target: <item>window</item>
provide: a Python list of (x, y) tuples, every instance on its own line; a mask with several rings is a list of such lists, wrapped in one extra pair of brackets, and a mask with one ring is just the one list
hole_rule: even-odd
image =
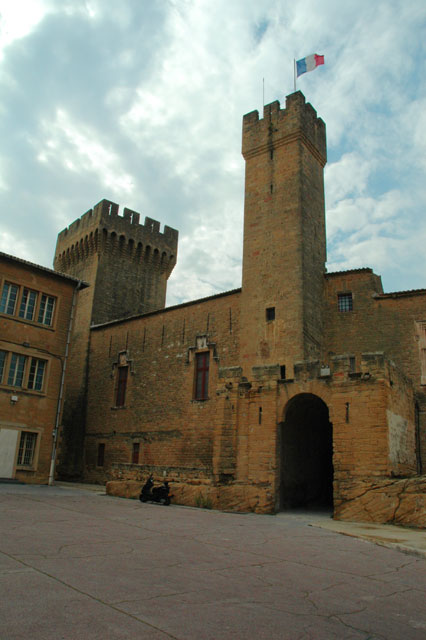
[(124, 406), (125, 402), (126, 388), (127, 384), (128, 372), (128, 366), (122, 366), (118, 368), (118, 372), (116, 394), (116, 406), (119, 407)]
[(353, 310), (353, 304), (352, 293), (341, 293), (343, 294), (338, 294), (338, 311), (341, 312), (348, 312)]
[(11, 315), (16, 315), (20, 318), (25, 320), (34, 321), (47, 326), (52, 326), (55, 307), (56, 302), (56, 298), (47, 294), (37, 292), (26, 287), (21, 287), (11, 283), (5, 282), (3, 286), (0, 302), (0, 313)]
[(271, 308), (266, 308), (266, 321), (269, 322), (275, 320), (275, 307), (269, 307)]
[(416, 325), (418, 337), (419, 350), (420, 364), (420, 372), (421, 376), (420, 383), (422, 385), (426, 385), (426, 322), (417, 322)]
[(21, 300), (19, 311), (19, 317), (24, 319), (33, 320), (37, 298), (37, 292), (24, 288)]
[(209, 368), (209, 360), (210, 352), (204, 352), (202, 353), (197, 353), (195, 363), (195, 391), (194, 396), (196, 400), (208, 400), (208, 390)]
[(41, 391), (43, 386), (43, 381), (46, 364), (45, 360), (35, 358), (31, 358), (31, 362), (29, 374), (28, 379), (28, 383), (27, 387), (34, 390)]
[(18, 293), (18, 286), (5, 282), (3, 288), (2, 295), (0, 303), (0, 313), (5, 313), (11, 315), (15, 314), (15, 310)]
[(97, 465), (98, 467), (102, 467), (104, 466), (105, 452), (105, 443), (100, 443), (98, 444), (97, 457)]
[(139, 457), (140, 447), (140, 443), (133, 443), (132, 450), (132, 464), (139, 464)]
[(0, 383), (9, 386), (41, 392), (45, 384), (45, 380), (47, 368), (47, 360), (26, 356), (22, 354), (0, 350)]
[(53, 317), (53, 313), (55, 304), (55, 298), (42, 293), (40, 306), (38, 316), (38, 323), (45, 324), (43, 325), (51, 326)]
[(32, 432), (28, 432), (22, 431), (20, 441), (18, 453), (17, 465), (24, 466), (31, 466), (33, 463), (34, 457), (37, 438), (37, 434)]
[(25, 364), (27, 359), (26, 356), (20, 355), (12, 352), (11, 357), (7, 382), (8, 385), (16, 387), (22, 387), (23, 381)]
[(7, 352), (2, 350), (0, 350), (0, 384), (3, 380), (3, 376), (5, 368)]

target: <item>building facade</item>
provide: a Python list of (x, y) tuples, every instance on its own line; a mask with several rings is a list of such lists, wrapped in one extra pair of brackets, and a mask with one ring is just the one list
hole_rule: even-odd
[(404, 508), (414, 523), (421, 524), (426, 512), (421, 474), (426, 465), (426, 289), (384, 294), (380, 278), (368, 268), (327, 274), (323, 169), (326, 162), (325, 125), (299, 91), (287, 97), (285, 109), (277, 102), (265, 106), (262, 119), (256, 110), (243, 117), (242, 151), (246, 164), (242, 288), (164, 309), (166, 283), (177, 256), (177, 232), (147, 218), (142, 226), (137, 213), (125, 209), (122, 217), (116, 204), (104, 201), (59, 234), (54, 267), (93, 285), (80, 295), (70, 359), (71, 378), (64, 410), (64, 447), (60, 469), (65, 477), (81, 477), (90, 482), (109, 482), (109, 489), (122, 495), (135, 494), (148, 474), (171, 481), (177, 503), (268, 513), (291, 507), (333, 506), (336, 517), (397, 521)]
[(71, 334), (72, 312), (77, 300), (78, 291), (87, 286), (76, 279), (8, 255), (0, 253), (0, 464), (0, 478), (13, 479), (33, 483), (47, 483), (53, 473), (58, 432), (60, 425), (67, 356), (67, 345)]

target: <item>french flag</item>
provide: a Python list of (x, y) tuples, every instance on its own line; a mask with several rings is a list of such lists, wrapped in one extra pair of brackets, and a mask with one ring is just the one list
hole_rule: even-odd
[(297, 77), (305, 73), (313, 70), (317, 67), (324, 64), (324, 55), (313, 54), (297, 61), (296, 60)]

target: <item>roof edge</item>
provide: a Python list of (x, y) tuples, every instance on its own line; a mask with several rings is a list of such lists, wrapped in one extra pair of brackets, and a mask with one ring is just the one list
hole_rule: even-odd
[(241, 292), (242, 288), (241, 287), (229, 291), (216, 294), (203, 298), (189, 301), (161, 309), (141, 314), (138, 314), (116, 319), (103, 323), (91, 325), (90, 329), (92, 330), (101, 328), (115, 324), (117, 324), (140, 318), (144, 318), (164, 313), (197, 304), (202, 303), (222, 297), (233, 295)]
[(80, 283), (81, 287), (85, 288), (91, 285), (90, 284), (73, 276), (48, 268), (12, 255), (4, 252), (0, 251), (0, 258), (3, 258), (12, 262), (16, 262), (25, 266), (31, 267), (50, 275), (64, 279), (69, 280), (76, 283)]

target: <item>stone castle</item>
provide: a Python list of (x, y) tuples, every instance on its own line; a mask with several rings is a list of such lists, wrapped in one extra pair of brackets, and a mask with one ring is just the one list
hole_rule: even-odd
[(285, 110), (277, 101), (265, 106), (262, 120), (256, 110), (243, 118), (242, 152), (246, 162), (242, 288), (165, 309), (166, 284), (176, 262), (178, 233), (147, 217), (141, 226), (138, 213), (125, 209), (121, 216), (116, 204), (104, 200), (58, 235), (54, 269), (91, 284), (79, 292), (70, 355), (59, 470), (61, 477), (108, 483), (109, 492), (135, 496), (147, 474), (172, 481), (176, 503), (268, 513), (291, 507), (333, 506), (335, 517), (418, 523), (425, 518), (425, 482), (420, 476), (426, 464), (426, 289), (384, 294), (380, 277), (367, 268), (327, 274), (323, 169), (327, 160), (325, 125), (299, 91), (287, 97)]

